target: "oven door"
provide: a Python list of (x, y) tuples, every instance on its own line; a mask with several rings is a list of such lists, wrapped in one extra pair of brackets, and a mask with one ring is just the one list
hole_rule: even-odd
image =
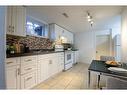
[(67, 64), (73, 61), (72, 58), (73, 57), (72, 52), (66, 52), (65, 55), (65, 64)]

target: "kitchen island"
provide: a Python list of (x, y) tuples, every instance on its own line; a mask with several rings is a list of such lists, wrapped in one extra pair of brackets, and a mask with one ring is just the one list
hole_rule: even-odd
[[(88, 79), (89, 77), (88, 81), (88, 85), (90, 88), (90, 82), (91, 76), (90, 78), (91, 71), (96, 72), (100, 74), (105, 76), (109, 76), (120, 79), (121, 80), (127, 81), (127, 72), (125, 73), (115, 72), (108, 70), (109, 66), (106, 65), (105, 61), (95, 60), (93, 60), (90, 65), (88, 69)], [(122, 65), (118, 66), (118, 67), (122, 68), (127, 69), (127, 64), (123, 63)], [(100, 79), (100, 75), (98, 78), (98, 89), (99, 87)]]

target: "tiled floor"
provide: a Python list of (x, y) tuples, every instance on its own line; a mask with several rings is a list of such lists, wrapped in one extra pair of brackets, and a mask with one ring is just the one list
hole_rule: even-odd
[(87, 75), (88, 71), (88, 65), (81, 63), (79, 63), (75, 65), (74, 64), (73, 68), (69, 69), (68, 71), (62, 72), (45, 81), (33, 88), (34, 89), (54, 89), (58, 90), (56, 89), (62, 89), (60, 90), (65, 89), (87, 89), (88, 85), (87, 87), (87, 82), (88, 78), (87, 80), (88, 74)]

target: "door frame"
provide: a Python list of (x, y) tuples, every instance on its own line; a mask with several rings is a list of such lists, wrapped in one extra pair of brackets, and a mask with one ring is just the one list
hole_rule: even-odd
[(110, 42), (110, 54), (108, 55), (112, 56), (112, 30), (110, 29), (108, 30), (95, 31), (94, 36), (94, 58), (96, 61), (96, 38), (99, 34), (99, 36), (108, 35), (110, 36), (110, 40), (109, 38)]

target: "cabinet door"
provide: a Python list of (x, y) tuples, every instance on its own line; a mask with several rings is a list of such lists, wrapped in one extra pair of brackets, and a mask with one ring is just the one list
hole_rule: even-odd
[(54, 74), (58, 73), (58, 57), (56, 53), (52, 58), (52, 75), (56, 75)]
[(63, 30), (60, 26), (56, 25), (55, 26), (55, 36), (56, 40), (59, 40), (62, 35), (63, 31)]
[(57, 58), (51, 57), (51, 59), (49, 61), (48, 70), (49, 76), (52, 76), (56, 74), (57, 72), (58, 74), (58, 63)]
[(64, 68), (64, 57), (59, 57), (58, 67), (59, 65), (58, 69), (60, 73)]
[(14, 35), (19, 34), (17, 32), (19, 31), (16, 30), (17, 24), (17, 18), (16, 20), (17, 16), (17, 8), (18, 7), (14, 6), (12, 8), (12, 15), (11, 13), (12, 17), (11, 20), (12, 18), (11, 22), (12, 21), (11, 25), (12, 27), (12, 34)]
[(24, 7), (16, 6), (10, 6), (12, 7), (8, 7), (7, 10), (7, 34), (15, 35), (20, 36), (26, 36), (25, 26), (26, 20), (26, 11)]
[(21, 89), (29, 89), (33, 87), (37, 84), (37, 73), (38, 72), (34, 71), (33, 72), (25, 74), (21, 76)]
[(49, 77), (48, 70), (49, 59), (42, 59), (44, 60), (40, 60), (38, 63), (38, 83), (39, 83), (45, 80)]
[(70, 32), (69, 40), (71, 44), (72, 43), (73, 45), (73, 33)]
[(25, 7), (18, 6), (17, 8), (16, 6), (16, 24), (15, 31), (16, 29), (15, 35), (24, 36), (26, 36), (26, 11)]
[(10, 66), (12, 67), (7, 67), (6, 70), (6, 85), (7, 89), (20, 89), (20, 77), (19, 66)]
[(7, 10), (7, 29), (6, 33), (8, 34), (12, 34), (12, 7), (8, 7)]

